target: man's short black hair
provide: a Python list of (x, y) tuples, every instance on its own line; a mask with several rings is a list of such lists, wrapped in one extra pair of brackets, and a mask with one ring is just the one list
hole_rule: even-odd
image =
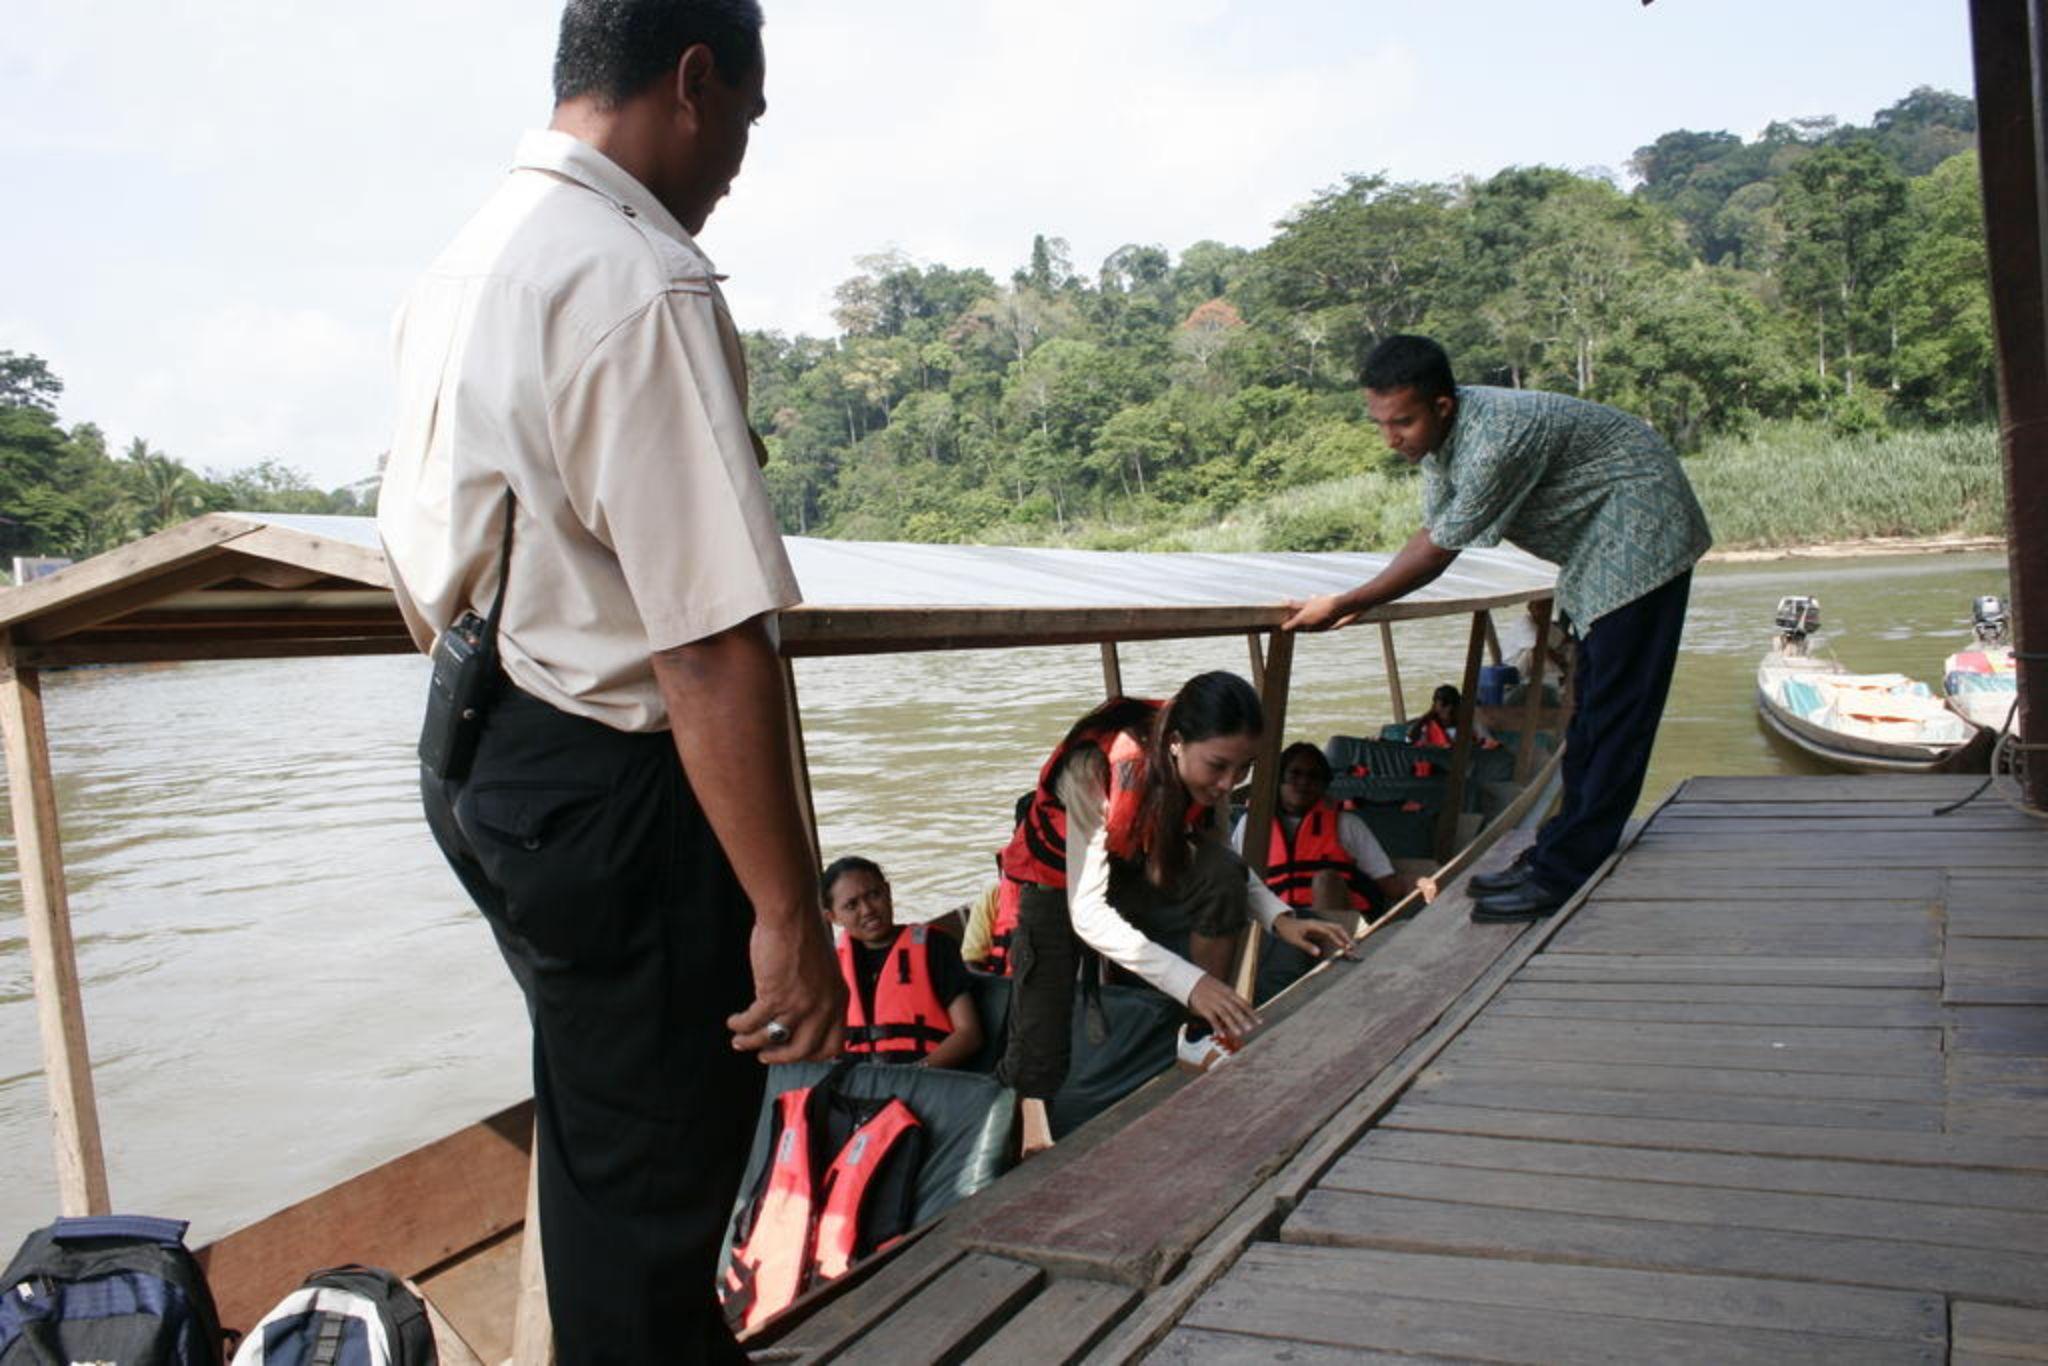
[(1321, 748), (1309, 741), (1298, 741), (1286, 747), (1279, 756), (1279, 770), (1283, 774), (1296, 758), (1310, 759), (1316, 767), (1321, 782), (1326, 785), (1332, 780), (1333, 774), (1332, 766)]
[(1418, 335), (1396, 334), (1383, 339), (1368, 354), (1360, 373), (1362, 388), (1381, 393), (1389, 393), (1412, 386), (1425, 401), (1442, 396), (1454, 396), (1456, 387), (1447, 353), (1432, 339)]
[(763, 57), (760, 34), (763, 21), (759, 0), (568, 0), (562, 15), (553, 78), (556, 103), (593, 95), (609, 106), (618, 106), (675, 70), (684, 50), (701, 43), (711, 51), (718, 74), (730, 85), (757, 69)]

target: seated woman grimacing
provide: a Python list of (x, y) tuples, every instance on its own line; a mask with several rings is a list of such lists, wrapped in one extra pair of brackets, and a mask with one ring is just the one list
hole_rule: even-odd
[(835, 925), (835, 947), (848, 994), (845, 1051), (870, 1061), (955, 1069), (974, 1059), (985, 1038), (955, 938), (925, 925), (896, 925), (891, 889), (878, 864), (856, 855), (836, 859), (820, 876), (823, 905)]

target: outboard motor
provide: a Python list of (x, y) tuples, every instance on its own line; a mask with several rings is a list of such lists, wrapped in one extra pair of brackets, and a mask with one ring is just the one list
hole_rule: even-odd
[(2003, 600), (1996, 595), (1981, 595), (1973, 601), (1972, 622), (1976, 640), (1981, 644), (1989, 646), (2001, 646), (2008, 643), (2010, 626), (2008, 610)]
[(1805, 596), (1789, 596), (1781, 599), (1776, 609), (1775, 624), (1779, 633), (1778, 647), (1782, 653), (1801, 655), (1806, 653), (1808, 637), (1818, 632), (1821, 626), (1820, 605), (1816, 597)]

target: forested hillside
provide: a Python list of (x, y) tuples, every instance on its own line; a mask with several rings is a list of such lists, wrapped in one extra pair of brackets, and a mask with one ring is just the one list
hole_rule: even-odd
[[(1303, 548), (1386, 546), (1414, 524), (1409, 472), (1389, 466), (1355, 388), (1356, 359), (1377, 336), (1423, 330), (1445, 341), (1464, 381), (1551, 388), (1625, 406), (1653, 421), (1692, 457), (1724, 541), (1785, 539), (1771, 450), (1795, 451), (1804, 480), (1892, 490), (1863, 513), (1844, 500), (1831, 534), (1963, 529), (1995, 524), (1998, 496), (1991, 438), (1993, 363), (1971, 102), (1922, 87), (1858, 126), (1815, 118), (1773, 124), (1750, 141), (1726, 132), (1671, 131), (1633, 154), (1625, 189), (1604, 174), (1529, 166), (1479, 180), (1405, 184), (1359, 172), (1309, 196), (1262, 245), (1133, 243), (1090, 267), (1047, 232), (1010, 278), (888, 254), (866, 257), (837, 293), (835, 338), (749, 333), (754, 419), (774, 455), (767, 476), (788, 531), (882, 539)], [(370, 484), (322, 493), (279, 458), (247, 470), (203, 474), (138, 438), (117, 457), (90, 422), (59, 423), (60, 382), (37, 357), (0, 354), (0, 552), (85, 555), (205, 509), (367, 511)]]

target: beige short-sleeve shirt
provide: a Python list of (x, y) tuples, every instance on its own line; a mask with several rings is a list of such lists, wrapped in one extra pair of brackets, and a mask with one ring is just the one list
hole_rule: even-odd
[(485, 614), (496, 591), (506, 490), (516, 495), (515, 533), (499, 644), (507, 673), (521, 689), (564, 710), (634, 732), (668, 725), (648, 656), (800, 601), (764, 484), (745, 412), (745, 358), (708, 259), (650, 192), (593, 147), (553, 130), (526, 136), (511, 175), (415, 286), (396, 319), (397, 422), (380, 495), (378, 522), (399, 604), (422, 650), (466, 608)]

